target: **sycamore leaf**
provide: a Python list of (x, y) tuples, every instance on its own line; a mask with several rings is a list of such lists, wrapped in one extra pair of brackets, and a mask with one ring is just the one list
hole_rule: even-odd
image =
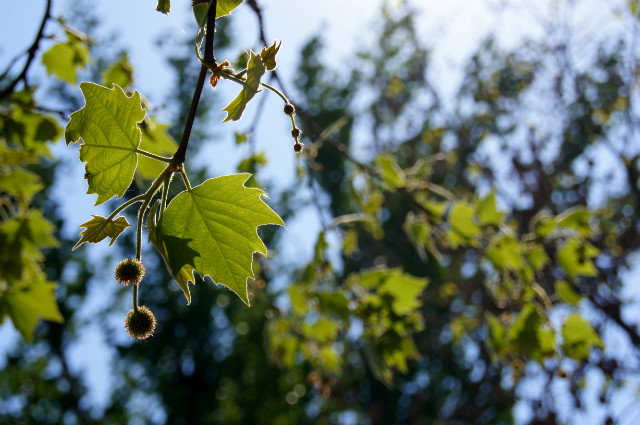
[(498, 226), (503, 223), (503, 220), (506, 213), (498, 211), (495, 197), (496, 193), (495, 188), (489, 195), (476, 203), (476, 215), (480, 224), (485, 226), (490, 225)]
[(475, 237), (481, 233), (481, 228), (474, 222), (473, 217), (475, 212), (473, 207), (463, 202), (455, 202), (449, 215), (449, 220), (451, 227), (451, 229), (448, 234), (452, 247), (456, 248), (461, 245), (475, 245)]
[[(231, 13), (235, 8), (241, 4), (243, 0), (218, 0), (216, 10), (216, 18), (221, 18), (219, 17), (225, 16)], [(194, 15), (198, 23), (206, 22), (205, 15), (208, 9), (208, 2), (205, 0), (201, 0), (196, 2), (195, 1), (193, 7), (194, 11)], [(166, 1), (168, 4), (168, 0), (158, 0), (161, 1)]]
[(58, 309), (54, 292), (55, 284), (42, 279), (31, 282), (25, 289), (12, 290), (5, 292), (0, 299), (3, 305), (0, 310), (6, 309), (8, 314), (16, 328), (27, 341), (31, 341), (36, 326), (40, 318), (60, 323), (63, 323), (63, 318)]
[(276, 69), (277, 65), (276, 56), (281, 46), (282, 42), (276, 44), (275, 40), (271, 46), (263, 48), (260, 54), (262, 59), (265, 64), (267, 70), (272, 71)]
[(136, 91), (131, 97), (127, 97), (122, 89), (116, 85), (111, 89), (91, 83), (83, 82), (80, 86), (85, 99), (85, 106), (71, 115), (65, 133), (66, 144), (78, 142), (82, 137), (83, 143), (80, 149), (80, 159), (86, 163), (89, 187), (87, 193), (98, 193), (96, 205), (103, 203), (113, 196), (121, 197), (131, 183), (138, 163), (137, 149), (141, 139), (141, 131), (137, 124), (143, 120), (145, 113), (141, 106), (140, 94)]
[(111, 240), (109, 246), (113, 244), (118, 237), (126, 228), (130, 226), (125, 217), (119, 217), (114, 220), (107, 220), (106, 218), (99, 216), (93, 215), (92, 219), (79, 226), (87, 228), (81, 232), (82, 237), (71, 250), (74, 250), (86, 242), (95, 243), (99, 242), (110, 236)]
[(285, 225), (282, 220), (261, 198), (263, 191), (255, 188), (248, 188), (243, 185), (252, 175), (244, 173), (210, 179), (192, 189), (178, 194), (165, 210), (155, 232), (156, 243), (174, 277), (185, 293), (186, 299), (190, 300), (188, 281), (194, 282), (193, 270), (203, 277), (210, 276), (214, 282), (225, 286), (235, 292), (248, 306), (247, 279), (254, 276), (252, 268), (254, 251), (266, 255), (266, 248), (256, 231), (258, 226), (269, 224)]
[(600, 337), (587, 321), (583, 319), (580, 315), (574, 313), (569, 316), (563, 325), (562, 330), (562, 336), (564, 340), (563, 347), (568, 356), (579, 361), (589, 357), (590, 347), (596, 347), (603, 348), (604, 346)]
[(48, 74), (52, 74), (59, 78), (72, 84), (76, 84), (77, 72), (77, 67), (85, 67), (86, 63), (90, 62), (89, 54), (85, 45), (79, 42), (79, 40), (70, 38), (69, 42), (64, 42), (56, 44), (43, 54), (42, 58), (42, 62), (47, 70)]
[(253, 51), (250, 51), (250, 56), (247, 68), (247, 74), (246, 81), (243, 85), (243, 88), (239, 95), (227, 106), (222, 110), (227, 113), (227, 116), (223, 122), (227, 122), (231, 120), (238, 121), (243, 113), (247, 104), (259, 90), (258, 90), (261, 76), (265, 73), (265, 65), (260, 55), (256, 55)]

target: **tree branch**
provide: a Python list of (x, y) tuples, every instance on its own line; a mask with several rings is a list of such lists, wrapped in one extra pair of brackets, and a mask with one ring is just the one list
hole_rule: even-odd
[[(173, 162), (182, 163), (186, 160), (186, 153), (190, 136), (206, 77), (207, 69), (206, 65), (201, 65), (200, 73), (196, 85), (191, 105), (179, 147), (173, 157)], [(211, 63), (215, 62), (213, 49), (215, 32), (215, 24), (217, 5), (217, 0), (212, 0), (208, 11), (207, 20), (207, 27), (205, 45), (204, 62)]]
[(47, 21), (51, 16), (50, 14), (52, 6), (52, 0), (47, 0), (45, 13), (42, 19), (40, 27), (34, 41), (27, 51), (28, 54), (26, 62), (22, 70), (16, 79), (15, 79), (4, 89), (0, 93), (0, 98), (4, 98), (13, 92), (17, 84), (22, 80), (27, 86), (27, 74), (39, 47), (40, 42), (44, 36), (44, 31)]

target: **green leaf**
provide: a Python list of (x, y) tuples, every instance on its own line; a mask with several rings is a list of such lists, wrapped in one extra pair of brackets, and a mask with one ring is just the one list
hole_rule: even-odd
[(88, 52), (86, 48), (82, 43), (76, 42), (64, 42), (53, 45), (42, 57), (42, 62), (48, 73), (72, 84), (76, 84), (77, 74), (77, 67), (85, 67), (85, 64), (90, 61)]
[[(166, 124), (160, 124), (149, 118), (145, 118), (140, 125), (142, 132), (142, 137), (139, 149), (144, 151), (163, 156), (172, 156), (176, 151), (178, 146), (174, 139), (168, 133), (170, 126)], [(155, 179), (166, 168), (167, 164), (144, 155), (138, 155), (138, 166), (136, 170), (141, 177), (147, 179)]]
[(71, 115), (65, 134), (67, 144), (78, 142), (82, 137), (83, 143), (80, 149), (80, 158), (86, 165), (89, 187), (87, 193), (98, 193), (96, 205), (103, 203), (113, 196), (121, 197), (131, 183), (138, 161), (137, 149), (141, 139), (141, 132), (137, 124), (143, 120), (145, 113), (140, 104), (140, 95), (137, 91), (129, 98), (119, 86), (115, 86), (111, 89), (91, 83), (83, 82), (80, 86), (85, 99), (85, 106)]
[(260, 80), (261, 76), (265, 73), (265, 65), (260, 55), (256, 55), (253, 51), (250, 51), (250, 57), (247, 68), (247, 77), (242, 90), (238, 96), (227, 106), (223, 110), (223, 112), (227, 112), (227, 117), (222, 121), (225, 122), (232, 120), (236, 121), (240, 119), (245, 109), (247, 104), (259, 90)]
[(308, 300), (304, 291), (298, 284), (293, 284), (288, 288), (288, 292), (293, 313), (300, 316), (305, 314), (309, 311), (308, 304)]
[(406, 315), (421, 307), (422, 303), (420, 297), (428, 283), (428, 279), (415, 277), (411, 275), (403, 273), (399, 267), (395, 269), (384, 269), (368, 271), (361, 274), (358, 280), (359, 284), (367, 289), (374, 289), (377, 294), (382, 296), (387, 295), (392, 297), (391, 307), (395, 314), (400, 315)]
[(555, 337), (552, 330), (546, 330), (542, 328), (543, 319), (537, 311), (534, 304), (529, 303), (524, 305), (517, 318), (510, 328), (507, 334), (508, 339), (512, 347), (516, 353), (527, 356), (540, 362), (545, 358), (554, 354)]
[(600, 337), (586, 320), (579, 315), (574, 313), (569, 316), (563, 325), (562, 330), (562, 336), (564, 340), (563, 347), (568, 356), (576, 360), (580, 361), (589, 357), (589, 352), (591, 347), (605, 348)]
[(493, 240), (486, 252), (487, 257), (493, 262), (496, 267), (502, 271), (507, 270), (518, 271), (522, 269), (525, 265), (523, 257), (523, 246), (513, 236), (507, 235), (502, 235)]
[(448, 234), (451, 245), (455, 248), (461, 245), (474, 244), (473, 238), (479, 235), (481, 230), (479, 226), (474, 222), (473, 218), (475, 214), (474, 208), (467, 204), (462, 202), (455, 202), (449, 215), (449, 220), (451, 227), (451, 229)]
[(385, 154), (381, 154), (376, 157), (375, 161), (380, 173), (381, 177), (386, 184), (392, 188), (397, 188), (404, 187), (407, 183), (405, 174), (398, 164), (395, 157), (393, 155)]
[(569, 277), (574, 280), (579, 276), (597, 276), (597, 270), (594, 265), (592, 259), (598, 256), (599, 250), (587, 242), (577, 238), (571, 238), (562, 247), (558, 249), (557, 254), (558, 261), (561, 266)]
[(0, 191), (20, 199), (28, 201), (38, 192), (44, 187), (38, 175), (32, 172), (22, 169), (16, 169), (5, 174), (0, 171)]
[(114, 220), (108, 220), (105, 218), (100, 216), (92, 215), (92, 219), (79, 226), (87, 228), (81, 232), (81, 238), (71, 250), (74, 250), (86, 242), (95, 243), (99, 242), (108, 237), (111, 238), (109, 245), (110, 247), (123, 231), (130, 226), (125, 217), (119, 217)]
[(556, 221), (560, 226), (577, 231), (582, 236), (587, 237), (592, 235), (592, 228), (589, 223), (592, 213), (581, 207), (577, 207), (575, 208), (571, 208), (556, 217)]
[[(221, 18), (219, 17), (225, 16), (231, 13), (235, 8), (241, 4), (243, 0), (218, 0), (216, 10), (216, 18)], [(206, 0), (204, 1), (200, 1), (193, 7), (196, 20), (199, 24), (203, 22), (203, 19), (206, 23), (205, 15), (208, 9), (208, 4)]]
[(271, 46), (263, 48), (260, 54), (262, 59), (265, 64), (267, 70), (272, 71), (277, 68), (276, 56), (281, 46), (282, 42), (276, 45), (275, 41)]
[(26, 288), (15, 290), (6, 291), (0, 299), (4, 307), (16, 328), (27, 341), (31, 341), (36, 326), (40, 318), (60, 323), (63, 322), (63, 318), (58, 309), (54, 292), (55, 288), (55, 284), (44, 280), (38, 280), (30, 283)]
[(268, 224), (284, 225), (282, 219), (264, 203), (261, 197), (264, 192), (260, 189), (244, 187), (244, 183), (250, 178), (251, 174), (237, 174), (210, 179), (198, 186), (177, 195), (165, 210), (156, 232), (156, 241), (174, 276), (189, 299), (188, 281), (194, 282), (193, 271), (197, 271), (202, 277), (210, 276), (214, 282), (223, 285), (234, 291), (248, 306), (247, 279), (253, 276), (252, 265), (254, 252), (258, 252), (266, 255), (266, 247), (258, 235), (256, 227)]
[(156, 10), (164, 14), (169, 14), (170, 10), (170, 0), (158, 0)]
[(133, 69), (128, 59), (128, 56), (125, 52), (119, 60), (111, 65), (103, 74), (103, 85), (108, 86), (117, 85), (121, 87), (127, 87), (133, 85)]
[(305, 324), (302, 328), (302, 331), (306, 338), (314, 339), (320, 342), (326, 342), (330, 341), (335, 340), (339, 329), (339, 324), (327, 318), (322, 318), (312, 325)]
[(559, 299), (564, 302), (575, 307), (579, 306), (580, 302), (583, 297), (576, 293), (572, 288), (566, 281), (562, 280), (558, 280), (555, 284), (555, 291)]
[(496, 193), (494, 188), (488, 196), (477, 202), (476, 207), (476, 215), (480, 224), (486, 226), (491, 225), (498, 226), (503, 223), (504, 217), (507, 213), (498, 211), (495, 197)]

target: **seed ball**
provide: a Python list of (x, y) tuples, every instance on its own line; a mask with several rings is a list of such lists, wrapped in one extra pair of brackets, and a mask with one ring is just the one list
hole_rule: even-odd
[(296, 153), (300, 153), (302, 150), (304, 145), (302, 143), (298, 142), (296, 142), (293, 146), (293, 148)]
[(284, 110), (283, 110), (285, 114), (291, 116), (295, 114), (295, 109), (293, 105), (289, 103), (288, 103), (284, 105)]
[(131, 309), (128, 313), (125, 319), (125, 328), (130, 337), (141, 340), (147, 339), (148, 337), (152, 336), (156, 325), (156, 320), (154, 314), (145, 306), (140, 306), (137, 310)]
[(298, 128), (293, 128), (291, 132), (292, 137), (297, 140), (299, 137), (301, 133), (301, 130)]
[(133, 258), (127, 258), (118, 263), (115, 269), (115, 279), (121, 284), (125, 286), (132, 284), (137, 284), (141, 282), (145, 274), (145, 268), (141, 261)]

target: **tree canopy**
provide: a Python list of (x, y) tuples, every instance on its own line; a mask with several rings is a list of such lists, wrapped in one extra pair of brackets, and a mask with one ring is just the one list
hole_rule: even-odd
[[(185, 42), (171, 41), (167, 63), (176, 75), (168, 113), (153, 107), (136, 85), (135, 63), (91, 33), (97, 18), (85, 13), (58, 19), (48, 0), (36, 34), (22, 56), (8, 64), (0, 78), (0, 319), (22, 335), (0, 358), (0, 413), (3, 423), (336, 424), (505, 424), (626, 423), (640, 413), (637, 402), (640, 338), (628, 295), (640, 243), (640, 147), (638, 1), (617, 1), (603, 17), (606, 37), (571, 24), (589, 7), (569, 2), (542, 22), (546, 34), (524, 39), (507, 49), (496, 36), (485, 39), (467, 60), (453, 96), (441, 89), (443, 76), (434, 74), (432, 46), (419, 35), (415, 5), (408, 1), (383, 2), (370, 45), (364, 45), (338, 68), (326, 63), (322, 32), (304, 44), (293, 81), (286, 81), (276, 60), (288, 42), (268, 39), (269, 23), (258, 0), (193, 1), (193, 24)], [(98, 335), (107, 363), (106, 401), (98, 408), (85, 374), (71, 355), (87, 334)], [(85, 165), (88, 196), (70, 201), (52, 196), (66, 165), (54, 158), (51, 146), (64, 140)], [(204, 146), (222, 139), (244, 154), (234, 175), (211, 175), (214, 167), (198, 168), (194, 159)], [(88, 217), (72, 241), (61, 232), (63, 202), (106, 204), (111, 214)], [(240, 46), (231, 32), (236, 8), (247, 8), (256, 17), (257, 45)], [(266, 95), (279, 99), (288, 133), (262, 135), (260, 122)], [(294, 160), (296, 179), (283, 184), (263, 178), (267, 166)], [(282, 255), (291, 250), (290, 222), (314, 248), (311, 257)], [(145, 266), (115, 286), (111, 267), (126, 256)], [(261, 138), (292, 145), (290, 158), (274, 158), (255, 142)], [(178, 4), (160, 0), (148, 13), (167, 13)], [(146, 331), (151, 321), (130, 322), (140, 312), (151, 312), (153, 335)], [(236, 96), (221, 100), (222, 85), (236, 86)], [(36, 69), (47, 75), (36, 84)]]

